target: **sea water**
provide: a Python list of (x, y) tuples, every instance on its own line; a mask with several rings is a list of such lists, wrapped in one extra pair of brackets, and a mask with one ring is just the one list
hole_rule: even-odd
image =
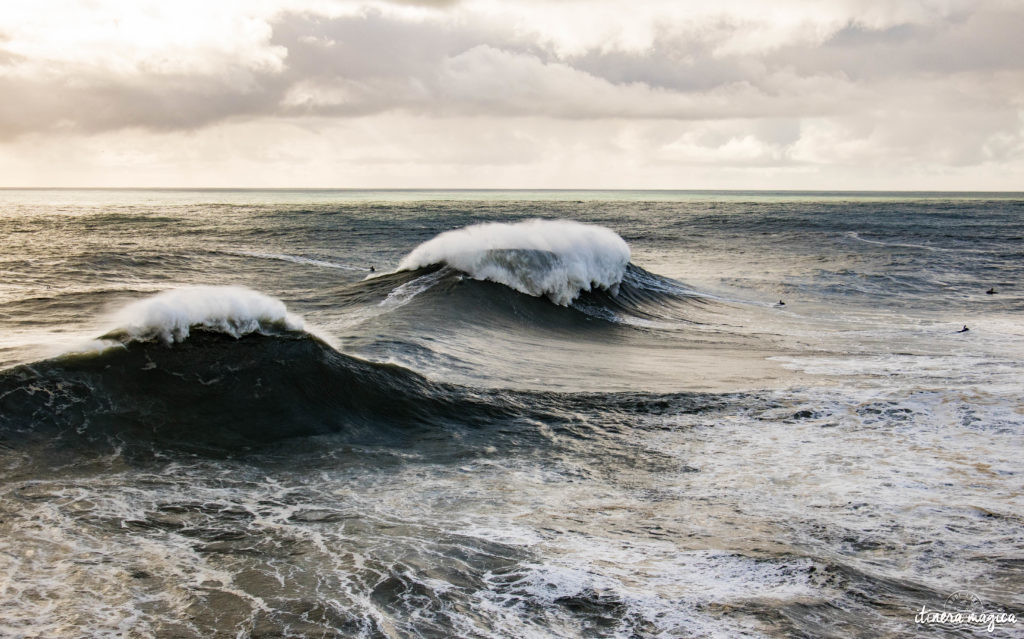
[[(1024, 194), (494, 191), (290, 191), (0, 190), (0, 635), (15, 637), (901, 637), (926, 632), (964, 636), (988, 632), (979, 625), (943, 623), (921, 611), (1024, 613), (1024, 405)], [(1005, 616), (994, 633), (1024, 632)]]

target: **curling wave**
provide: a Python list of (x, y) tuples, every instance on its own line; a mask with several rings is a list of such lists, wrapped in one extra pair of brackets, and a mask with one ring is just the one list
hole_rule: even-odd
[(157, 339), (166, 343), (180, 342), (188, 338), (191, 330), (198, 329), (223, 333), (236, 338), (253, 333), (264, 332), (270, 328), (296, 331), (304, 329), (302, 319), (288, 312), (282, 301), (250, 289), (237, 286), (193, 286), (168, 290), (130, 304), (114, 316), (116, 328), (107, 335), (123, 340), (144, 340)]
[(607, 228), (575, 222), (534, 219), (517, 223), (485, 223), (443, 233), (417, 247), (399, 263), (398, 270), (413, 271), (430, 266), (447, 265), (479, 280), (486, 280), (502, 284), (520, 292), (537, 297), (546, 296), (556, 304), (567, 306), (583, 292), (597, 289), (615, 292), (624, 277), (630, 258), (630, 250), (626, 242), (614, 232)]

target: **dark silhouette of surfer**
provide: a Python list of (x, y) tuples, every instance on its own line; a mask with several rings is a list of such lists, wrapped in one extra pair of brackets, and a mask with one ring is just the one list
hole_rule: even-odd
[(375, 272), (375, 268), (372, 264), (369, 268), (370, 273), (371, 272)]
[(994, 288), (990, 288), (986, 293), (988, 295), (993, 295), (997, 293), (997, 292)]
[(783, 300), (779, 300), (777, 306), (785, 306), (785, 302)]
[(970, 330), (965, 324), (962, 329), (959, 331), (956, 332), (961, 333), (967, 332)]

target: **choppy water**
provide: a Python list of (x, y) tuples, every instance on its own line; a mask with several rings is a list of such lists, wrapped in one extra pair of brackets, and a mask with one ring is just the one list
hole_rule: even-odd
[[(543, 192), (19, 191), (0, 192), (0, 635), (16, 637), (887, 637), (988, 634), (984, 629), (914, 623), (922, 607), (941, 611), (952, 593), (968, 591), (983, 610), (1024, 613), (1024, 288), (1024, 195)], [(444, 232), (486, 222), (514, 224), (535, 218), (562, 222), (476, 229), (430, 241)], [(1020, 622), (997, 627), (993, 637), (1024, 632)]]

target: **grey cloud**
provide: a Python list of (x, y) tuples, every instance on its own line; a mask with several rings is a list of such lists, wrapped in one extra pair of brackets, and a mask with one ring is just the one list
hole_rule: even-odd
[[(126, 76), (89, 69), (66, 68), (39, 78), (24, 74), (4, 73), (4, 67), (13, 68), (25, 59), (0, 49), (0, 94), (10, 97), (0, 102), (0, 138), (9, 139), (25, 133), (45, 131), (97, 132), (121, 128), (139, 127), (157, 130), (193, 129), (231, 118), (283, 115), (362, 115), (400, 108), (422, 107), (438, 97), (433, 89), (426, 94), (416, 88), (433, 84), (441, 62), (486, 40), (526, 50), (494, 31), (455, 28), (433, 23), (423, 24), (386, 18), (373, 12), (364, 16), (328, 19), (307, 15), (285, 14), (274, 25), (272, 45), (283, 45), (288, 52), (284, 71), (234, 69), (246, 79), (228, 81), (223, 76), (154, 74), (146, 76)], [(346, 104), (286, 104), (289, 91), (304, 85), (329, 87), (342, 81), (359, 89)]]
[(934, 24), (903, 24), (881, 29), (872, 29), (853, 21), (818, 46), (790, 45), (759, 55), (720, 55), (713, 32), (741, 32), (747, 24), (722, 22), (702, 32), (679, 34), (666, 26), (647, 52), (591, 51), (570, 60), (578, 68), (615, 82), (643, 81), (653, 86), (684, 91), (705, 90), (722, 84), (745, 80), (757, 84), (759, 80), (781, 70), (788, 70), (805, 77), (818, 74), (844, 76), (855, 81), (926, 74), (945, 75), (961, 72), (987, 73), (1010, 69), (1024, 70), (1024, 11), (979, 11)]
[(804, 72), (827, 69), (841, 70), (852, 78), (867, 79), (908, 74), (947, 74), (963, 72), (990, 72), (1024, 68), (1024, 11), (1009, 12), (979, 11), (956, 20), (926, 25), (904, 25), (880, 31), (872, 31), (853, 23), (836, 34), (811, 54), (798, 48), (786, 48), (769, 61), (778, 64), (788, 64)]
[[(547, 115), (557, 117), (649, 117), (672, 118), (741, 117), (787, 115), (824, 115), (871, 106), (873, 86), (895, 77), (919, 89), (942, 85), (942, 77), (957, 73), (985, 75), (1007, 70), (1024, 71), (1024, 12), (977, 12), (949, 22), (874, 30), (852, 23), (818, 47), (786, 46), (762, 55), (719, 55), (715, 34), (740, 30), (746, 25), (723, 23), (711, 25), (704, 31), (680, 33), (668, 24), (647, 52), (593, 51), (563, 59), (549, 48), (511, 32), (495, 29), (400, 23), (377, 16), (320, 22), (294, 15), (275, 29), (275, 42), (288, 47), (290, 74), (303, 80), (347, 84), (348, 98), (344, 104), (308, 105), (309, 110), (330, 114), (359, 113), (399, 108), (437, 114)], [(570, 69), (625, 90), (640, 85), (680, 97), (674, 103), (657, 94), (636, 100), (632, 106), (608, 98), (607, 91), (587, 103), (588, 96), (558, 91), (537, 92), (542, 80), (514, 76), (525, 55), (534, 59), (537, 73), (568, 77), (560, 71)], [(509, 54), (491, 57), (492, 68), (481, 65), (476, 73), (453, 77), (450, 68), (484, 47)], [(314, 48), (298, 35), (313, 33), (333, 46)], [(844, 96), (835, 93), (841, 84), (849, 88)], [(728, 95), (747, 102), (728, 104)], [(1002, 93), (1020, 90), (1009, 85)]]
[[(288, 48), (288, 73), (293, 91), (283, 102), (283, 112), (329, 115), (356, 115), (398, 108), (440, 116), (457, 115), (545, 116), (561, 118), (642, 118), (697, 119), (718, 117), (777, 116), (793, 109), (825, 114), (835, 107), (834, 95), (825, 96), (814, 105), (803, 104), (796, 96), (779, 96), (776, 86), (766, 91), (762, 85), (763, 66), (756, 60), (720, 63), (707, 56), (683, 67), (683, 61), (701, 50), (697, 44), (668, 42), (643, 55), (594, 53), (570, 59), (559, 58), (553, 50), (507, 30), (403, 23), (373, 15), (329, 21), (293, 15), (275, 28), (274, 43)], [(820, 84), (821, 78), (800, 79), (801, 84)]]
[(17, 97), (0, 102), (0, 137), (11, 138), (27, 132), (51, 131), (94, 132), (132, 127), (141, 127), (156, 130), (185, 130), (198, 128), (227, 118), (261, 115), (275, 102), (283, 88), (274, 77), (263, 77), (254, 89), (244, 91), (226, 89), (224, 83), (215, 78), (184, 76), (158, 76), (134, 82), (117, 81), (105, 76), (77, 76), (74, 80), (56, 83), (16, 77), (0, 77), (0, 94)]

